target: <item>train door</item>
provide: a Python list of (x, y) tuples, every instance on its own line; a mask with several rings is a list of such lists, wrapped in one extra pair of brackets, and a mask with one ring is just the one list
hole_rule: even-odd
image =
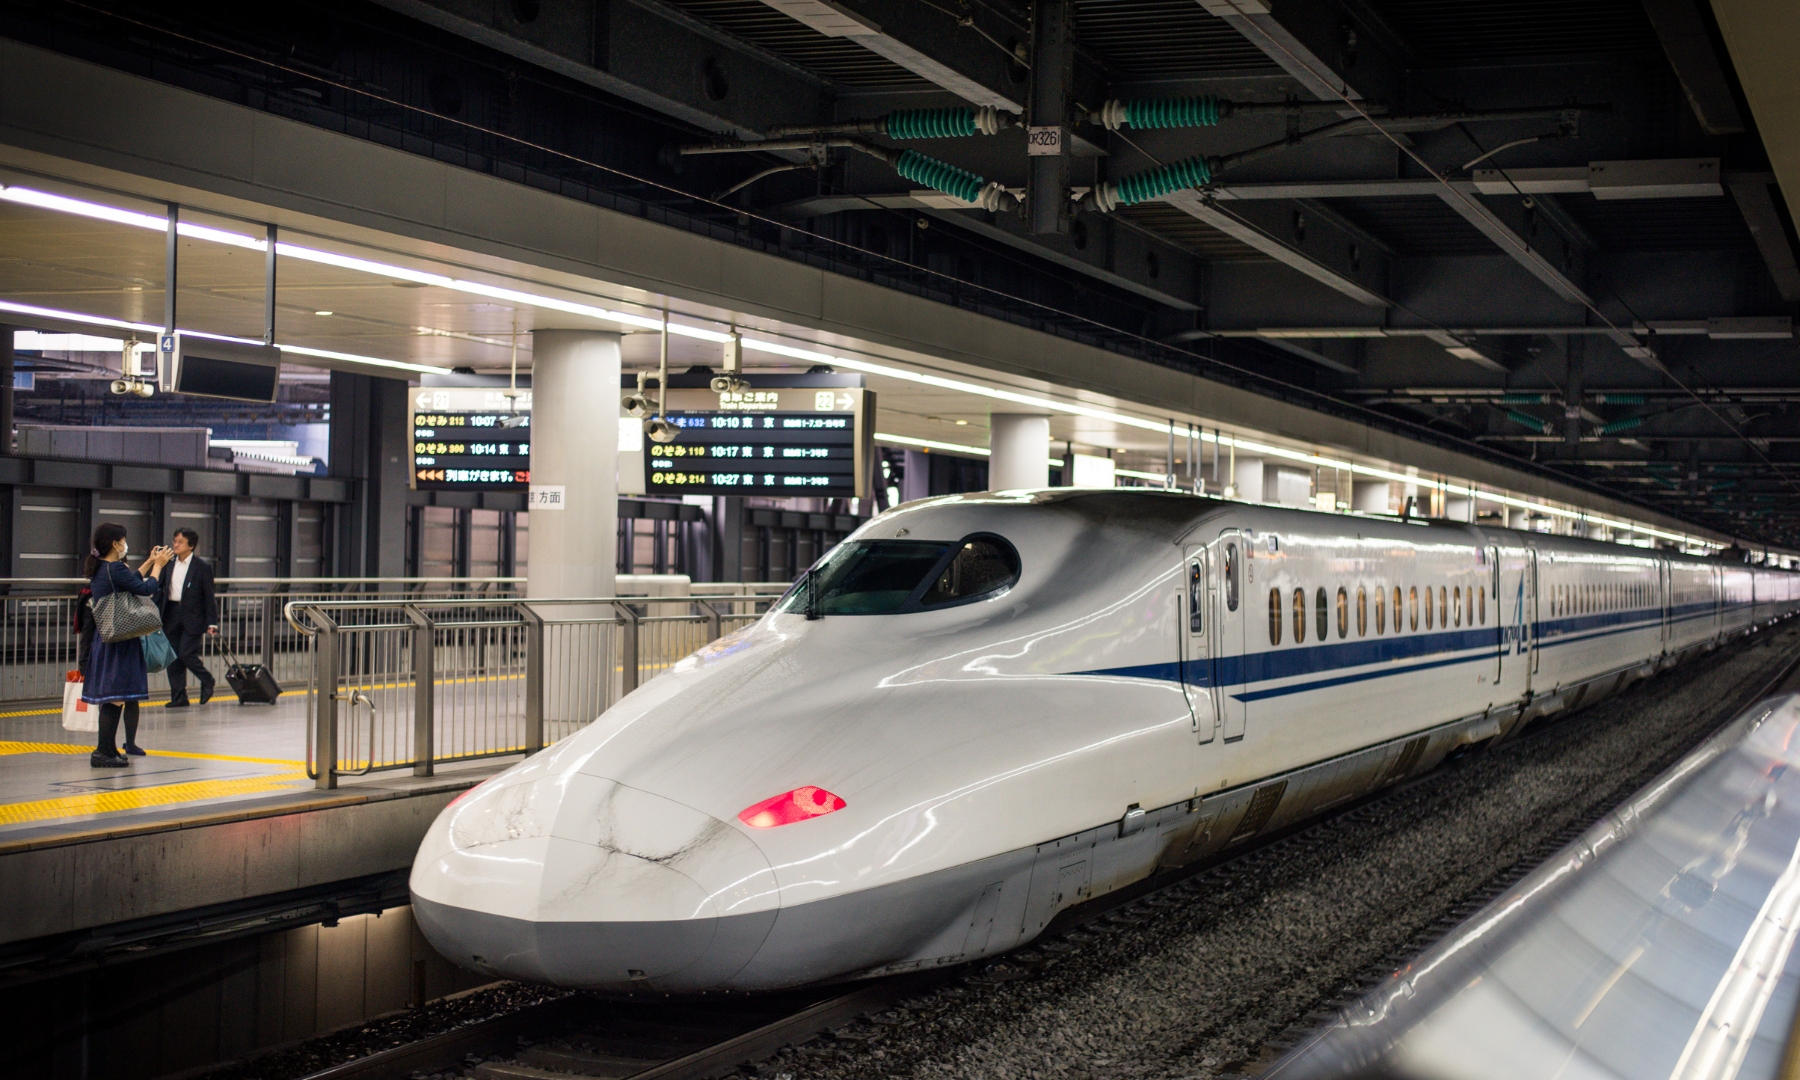
[(1663, 653), (1667, 653), (1672, 633), (1673, 582), (1670, 563), (1665, 559), (1658, 559), (1657, 563), (1658, 573), (1658, 599), (1660, 638)]
[[(1486, 559), (1490, 569), (1488, 593), (1493, 597), (1495, 608), (1496, 644), (1496, 668), (1494, 674), (1494, 686), (1500, 686), (1504, 667), (1504, 657), (1506, 649), (1506, 634), (1502, 612), (1501, 588), (1500, 551), (1496, 545), (1489, 545), (1486, 549)], [(1485, 611), (1482, 616), (1485, 623)]]
[(1218, 724), (1216, 707), (1212, 692), (1212, 603), (1208, 593), (1207, 549), (1200, 544), (1185, 549), (1184, 571), (1186, 583), (1184, 596), (1180, 654), (1182, 683), (1194, 721), (1198, 743), (1209, 743), (1214, 739)]
[(1224, 740), (1228, 742), (1243, 738), (1247, 723), (1246, 625), (1248, 620), (1249, 540), (1244, 533), (1234, 529), (1223, 531), (1215, 548), (1213, 563), (1218, 569), (1210, 590), (1216, 631), (1213, 638), (1213, 687)]
[(1521, 577), (1521, 601), (1518, 619), (1519, 647), (1526, 660), (1526, 690), (1530, 691), (1531, 677), (1539, 671), (1540, 642), (1538, 638), (1540, 581), (1539, 564), (1539, 553), (1535, 546), (1527, 546), (1525, 573)]

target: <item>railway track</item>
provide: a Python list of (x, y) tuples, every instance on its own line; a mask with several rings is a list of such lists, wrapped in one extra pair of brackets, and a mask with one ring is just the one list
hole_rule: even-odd
[[(898, 977), (842, 989), (680, 1000), (614, 1001), (574, 993), (312, 1072), (303, 1080), (381, 1080), (438, 1076), (507, 1080), (568, 1080), (572, 1075), (635, 1080), (703, 1080), (736, 1072), (751, 1076), (870, 1076), (912, 1071), (897, 1059), (883, 1065), (884, 1050), (900, 1032), (949, 1025), (984, 996), (1002, 996), (1076, 956), (1104, 952), (1109, 942), (1216, 897), (1251, 889), (1269, 868), (1348, 846), (1361, 832), (1393, 831), (1407, 809), (1457, 771), (1450, 766), (1389, 789), (1224, 859), (1149, 880), (1067, 912), (1030, 946), (981, 964)], [(1349, 978), (1339, 980), (1334, 994), (1311, 999), (1250, 1053), (1233, 1060), (1199, 1059), (1205, 1071), (1223, 1077), (1251, 1076), (1318, 1027), (1583, 832), (1599, 813), (1570, 820), (1536, 839), (1529, 849)], [(1777, 627), (1676, 671), (1688, 673), (1687, 687), (1727, 668), (1730, 658), (1779, 643), (1781, 652), (1711, 713), (1701, 738), (1759, 698), (1778, 691), (1800, 668), (1800, 626)], [(1515, 753), (1578, 736), (1581, 714), (1530, 728), (1507, 747)], [(1640, 770), (1647, 779), (1698, 741), (1689, 738)]]

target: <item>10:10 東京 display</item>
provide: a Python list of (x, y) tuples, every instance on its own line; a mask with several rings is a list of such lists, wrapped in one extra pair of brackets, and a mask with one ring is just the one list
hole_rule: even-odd
[(645, 445), (645, 487), (648, 494), (805, 496), (854, 498), (865, 495), (873, 396), (859, 387), (828, 388), (753, 388), (725, 394), (695, 389), (670, 389), (666, 416), (680, 431), (674, 443)]

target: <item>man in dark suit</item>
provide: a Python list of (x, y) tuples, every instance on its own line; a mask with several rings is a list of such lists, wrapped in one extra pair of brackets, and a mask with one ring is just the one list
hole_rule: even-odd
[(165, 632), (178, 658), (166, 669), (172, 695), (167, 707), (176, 708), (188, 706), (186, 676), (191, 670), (199, 679), (201, 704), (206, 704), (213, 694), (215, 679), (199, 658), (204, 635), (217, 633), (218, 615), (213, 568), (196, 554), (199, 535), (192, 528), (177, 529), (172, 545), (175, 557), (164, 566), (159, 578), (164, 599), (163, 618)]

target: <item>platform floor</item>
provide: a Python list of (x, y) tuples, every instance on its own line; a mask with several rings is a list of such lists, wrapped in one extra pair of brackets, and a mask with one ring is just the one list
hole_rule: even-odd
[[(240, 706), (228, 690), (208, 704), (170, 710), (157, 700), (140, 706), (138, 742), (148, 753), (122, 769), (96, 769), (89, 764), (95, 734), (64, 730), (59, 710), (23, 710), (0, 717), (0, 842), (177, 819), (198, 812), (290, 802), (298, 809), (331, 792), (319, 792), (306, 775), (306, 695), (289, 695), (274, 706)], [(410, 788), (421, 782), (406, 770), (371, 773), (364, 777), (340, 777), (340, 791)], [(441, 765), (438, 770), (444, 779), (459, 773), (490, 773), (519, 758), (515, 756)]]

